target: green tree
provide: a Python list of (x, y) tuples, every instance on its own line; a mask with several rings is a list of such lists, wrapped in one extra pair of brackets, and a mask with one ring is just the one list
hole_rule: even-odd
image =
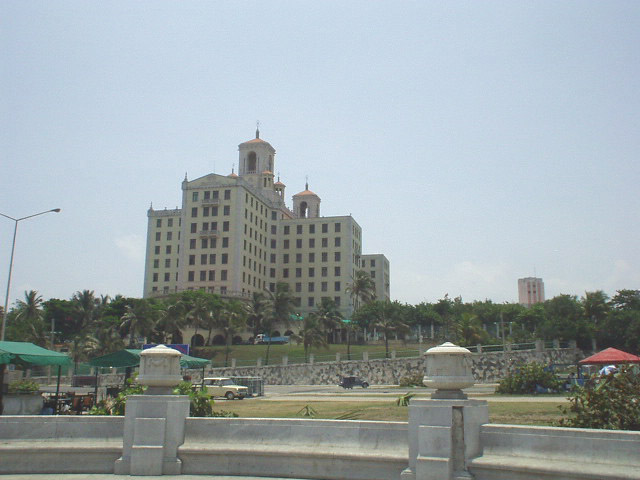
[[(327, 298), (323, 298), (320, 304), (316, 309), (315, 314), (320, 324), (324, 330), (327, 340), (332, 333), (335, 336), (336, 329), (341, 325), (341, 315), (333, 299)], [(335, 344), (335, 337), (334, 342)]]
[(161, 340), (163, 344), (168, 344), (177, 343), (176, 341), (181, 335), (180, 330), (185, 326), (187, 312), (185, 304), (183, 302), (179, 301), (174, 298), (162, 305), (158, 314), (158, 321), (156, 324), (156, 329), (162, 338)]
[(593, 343), (592, 349), (595, 351), (597, 348), (597, 344), (596, 340), (598, 327), (605, 321), (611, 309), (611, 307), (608, 301), (610, 299), (602, 290), (591, 292), (585, 292), (584, 296), (581, 300), (584, 316), (587, 322)]
[(293, 312), (294, 306), (294, 298), (289, 289), (288, 285), (283, 282), (278, 282), (273, 293), (269, 292), (269, 301), (271, 317), (270, 321), (265, 322), (265, 327), (268, 327), (265, 331), (269, 338), (267, 345), (265, 365), (268, 365), (271, 343), (271, 334), (274, 324), (278, 324), (287, 327), (289, 324), (290, 316)]
[(232, 343), (233, 336), (246, 328), (246, 308), (242, 303), (236, 300), (231, 300), (226, 302), (225, 302), (220, 314), (217, 326), (221, 331), (225, 341), (225, 367), (228, 366), (228, 361)]
[(304, 318), (302, 327), (297, 335), (292, 336), (297, 342), (303, 344), (305, 358), (305, 362), (308, 362), (309, 358), (309, 352), (312, 347), (317, 348), (328, 348), (326, 336), (322, 322), (315, 312), (313, 312)]
[(17, 302), (17, 306), (13, 320), (15, 323), (16, 331), (22, 340), (31, 342), (44, 347), (48, 346), (47, 334), (45, 330), (45, 324), (43, 318), (44, 313), (42, 297), (35, 291), (24, 292), (25, 298)]
[(351, 283), (347, 286), (345, 290), (351, 296), (354, 309), (355, 312), (361, 305), (371, 302), (375, 299), (375, 283), (368, 273), (359, 269), (351, 279)]
[(477, 316), (470, 312), (466, 312), (461, 315), (461, 317), (455, 326), (456, 332), (456, 337), (460, 345), (476, 345), (482, 342), (484, 332), (480, 321)]
[(137, 299), (134, 303), (125, 307), (125, 313), (121, 318), (121, 322), (119, 326), (121, 335), (123, 336), (128, 335), (128, 348), (134, 348), (137, 344), (137, 340), (138, 336), (149, 337), (154, 327), (154, 321), (151, 310), (148, 303), (143, 299)]
[(379, 300), (375, 300), (360, 308), (353, 317), (359, 323), (363, 321), (369, 324), (382, 333), (384, 337), (386, 357), (389, 358), (389, 339), (393, 336), (402, 337), (411, 330), (404, 320), (403, 316), (404, 310), (402, 304), (396, 301), (392, 302)]

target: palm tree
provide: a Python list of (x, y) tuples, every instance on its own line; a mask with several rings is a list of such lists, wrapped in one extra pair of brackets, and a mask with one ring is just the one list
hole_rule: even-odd
[(328, 348), (328, 345), (325, 332), (321, 321), (315, 312), (308, 315), (304, 318), (302, 328), (297, 335), (292, 336), (298, 343), (302, 343), (304, 348), (305, 362), (308, 362), (309, 358), (309, 351), (311, 347), (322, 348)]
[(260, 333), (264, 329), (271, 312), (269, 310), (270, 306), (268, 300), (263, 292), (253, 292), (252, 296), (249, 302), (246, 306), (247, 316), (247, 326), (251, 329), (254, 336)]
[(463, 312), (455, 326), (456, 338), (460, 345), (476, 345), (481, 343), (483, 330), (480, 320), (476, 315), (469, 312)]
[(320, 305), (317, 308), (315, 314), (324, 330), (327, 337), (332, 333), (335, 336), (336, 327), (341, 326), (341, 315), (335, 303), (335, 301), (329, 298), (323, 298)]
[(179, 301), (164, 306), (159, 312), (158, 321), (156, 325), (156, 329), (162, 336), (163, 343), (174, 343), (174, 340), (179, 333), (185, 322), (187, 313), (185, 304)]
[(377, 301), (372, 304), (374, 317), (374, 327), (382, 331), (385, 341), (385, 356), (389, 359), (389, 351), (388, 340), (391, 335), (402, 335), (410, 330), (409, 326), (403, 322), (401, 316), (402, 306), (397, 302), (381, 301)]
[(294, 308), (294, 298), (289, 289), (288, 285), (282, 282), (278, 282), (273, 293), (269, 292), (269, 310), (271, 314), (265, 323), (266, 330), (265, 331), (269, 338), (267, 346), (265, 365), (268, 365), (269, 355), (271, 343), (271, 332), (274, 324), (280, 324), (286, 327), (289, 325), (289, 320)]
[(24, 339), (44, 347), (48, 344), (45, 331), (45, 327), (43, 319), (43, 301), (41, 296), (36, 291), (32, 290), (28, 292), (25, 291), (25, 301), (17, 301), (17, 311), (15, 319), (21, 326), (24, 331)]
[(368, 303), (374, 300), (376, 296), (375, 293), (375, 283), (368, 273), (362, 270), (358, 270), (352, 278), (352, 282), (345, 288), (346, 292), (350, 294), (355, 311), (362, 304)]
[(208, 324), (211, 317), (211, 312), (209, 307), (209, 303), (205, 297), (200, 294), (191, 300), (188, 310), (187, 318), (189, 322), (195, 329), (194, 338), (198, 333), (198, 329)]
[(220, 315), (217, 326), (222, 332), (225, 342), (225, 368), (228, 364), (228, 360), (231, 349), (231, 346), (234, 334), (246, 328), (246, 310), (243, 304), (237, 301), (226, 301)]
[(132, 349), (135, 345), (135, 340), (137, 336), (141, 335), (146, 338), (152, 329), (153, 322), (146, 301), (141, 299), (134, 305), (127, 305), (125, 308), (125, 314), (121, 317), (120, 330), (121, 335), (128, 335), (129, 337), (128, 347)]

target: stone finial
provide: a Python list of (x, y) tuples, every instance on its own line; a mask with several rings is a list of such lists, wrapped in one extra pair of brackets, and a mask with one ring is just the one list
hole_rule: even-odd
[(178, 385), (182, 379), (180, 372), (180, 361), (181, 353), (175, 349), (167, 347), (163, 344), (158, 346), (148, 349), (142, 351), (140, 355), (140, 364), (139, 375), (137, 381), (141, 384), (149, 387), (148, 392), (157, 394), (162, 393), (171, 393), (172, 387)]
[(468, 397), (462, 391), (462, 389), (472, 386), (474, 381), (470, 366), (470, 360), (471, 352), (467, 349), (448, 342), (425, 351), (426, 365), (426, 375), (423, 380), (425, 386), (438, 389), (431, 395), (432, 399), (465, 399)]

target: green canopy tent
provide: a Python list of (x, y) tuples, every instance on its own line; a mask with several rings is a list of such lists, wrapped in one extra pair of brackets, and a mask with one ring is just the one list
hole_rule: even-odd
[[(99, 357), (93, 359), (88, 362), (89, 365), (97, 367), (118, 367), (123, 368), (140, 366), (140, 353), (144, 350), (136, 349), (124, 349), (119, 351)], [(181, 368), (202, 368), (204, 378), (204, 367), (212, 362), (209, 360), (182, 354), (180, 361)], [(96, 391), (97, 389), (97, 379), (96, 377)]]
[[(56, 401), (59, 395), (60, 379), (62, 365), (71, 365), (71, 359), (65, 354), (40, 347), (32, 343), (24, 342), (0, 341), (0, 386), (3, 384), (4, 369), (6, 364), (12, 364), (26, 366), (42, 366), (57, 365), (58, 369), (56, 393)], [(3, 393), (1, 387), (0, 389), (0, 415), (3, 410), (2, 397)]]

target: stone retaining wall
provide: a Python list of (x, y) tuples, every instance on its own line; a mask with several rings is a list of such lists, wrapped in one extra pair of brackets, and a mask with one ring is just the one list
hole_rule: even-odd
[[(424, 357), (385, 359), (313, 363), (315, 364), (276, 365), (228, 368), (211, 368), (204, 375), (211, 376), (253, 376), (262, 377), (266, 385), (292, 385), (296, 384), (313, 385), (326, 385), (337, 384), (342, 376), (354, 375), (363, 377), (371, 384), (399, 384), (402, 378), (418, 374), (423, 375), (426, 367)], [(568, 364), (576, 362), (578, 350), (574, 348), (531, 350), (504, 352), (487, 352), (472, 355), (472, 371), (477, 383), (493, 383), (505, 377), (510, 368), (522, 363), (540, 362), (546, 364)], [(193, 381), (197, 383), (200, 375), (194, 372)]]

